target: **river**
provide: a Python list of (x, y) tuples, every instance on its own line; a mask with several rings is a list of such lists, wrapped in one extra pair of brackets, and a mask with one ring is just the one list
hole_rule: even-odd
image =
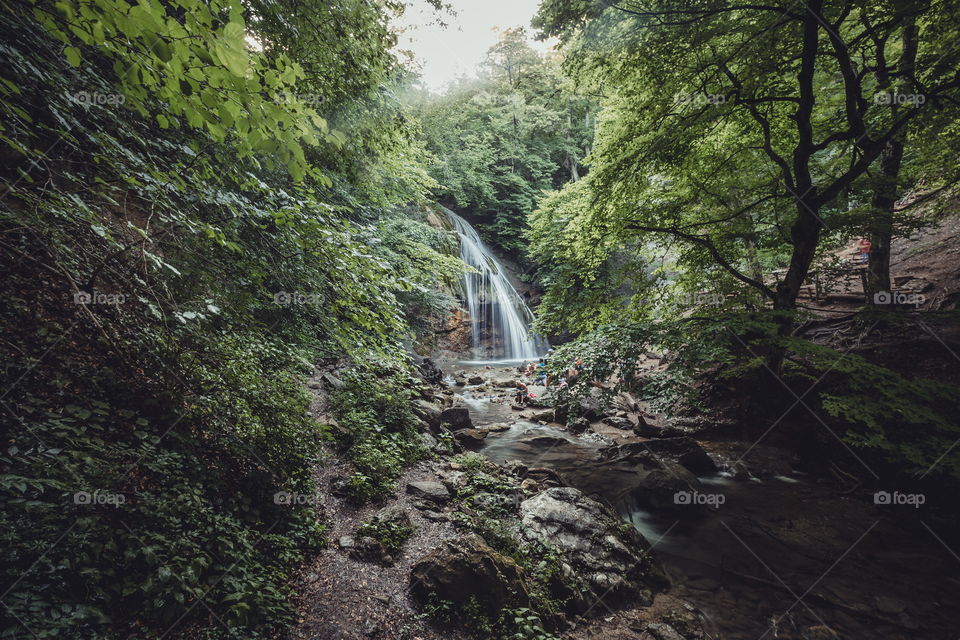
[[(955, 577), (960, 561), (935, 535), (936, 522), (904, 508), (875, 504), (861, 494), (847, 494), (831, 480), (809, 478), (781, 460), (772, 465), (786, 470), (761, 477), (736, 479), (727, 473), (701, 474), (699, 492), (715, 499), (699, 509), (639, 508), (624, 492), (637, 470), (603, 458), (603, 446), (641, 441), (636, 435), (599, 424), (592, 425), (600, 434), (573, 435), (560, 426), (525, 419), (509, 406), (509, 390), (485, 384), (454, 387), (456, 400), (468, 407), (476, 427), (500, 423), (510, 425), (507, 430), (490, 432), (480, 453), (499, 463), (518, 459), (527, 465), (547, 467), (559, 473), (566, 481), (612, 506), (653, 544), (653, 553), (671, 576), (673, 593), (697, 606), (709, 619), (715, 639), (801, 638), (801, 630), (821, 625), (851, 639), (956, 640), (960, 583)], [(751, 443), (703, 440), (699, 442), (722, 469)], [(515, 368), (477, 363), (445, 363), (449, 372), (451, 366), (488, 379), (516, 376)], [(776, 457), (782, 453), (761, 446), (753, 448), (757, 455)]]

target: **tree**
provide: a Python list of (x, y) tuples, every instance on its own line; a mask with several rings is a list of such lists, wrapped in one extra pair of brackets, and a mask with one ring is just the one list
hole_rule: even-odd
[[(800, 5), (785, 2), (762, 5), (744, 5), (714, 0), (692, 6), (684, 2), (584, 2), (573, 4), (547, 0), (536, 20), (543, 35), (559, 35), (569, 48), (570, 71), (606, 91), (596, 147), (592, 155), (593, 223), (622, 238), (638, 233), (666, 237), (697, 249), (730, 277), (756, 290), (780, 310), (792, 310), (825, 231), (845, 229), (853, 221), (840, 200), (888, 149), (894, 148), (908, 125), (935, 104), (953, 110), (960, 86), (956, 56), (943, 23), (957, 8), (942, 3), (832, 2), (818, 0)], [(927, 100), (886, 119), (877, 114), (887, 108), (871, 98), (881, 86), (881, 75), (894, 72), (903, 78), (902, 89)], [(753, 276), (746, 255), (758, 243), (785, 251), (786, 273), (774, 287)], [(919, 29), (917, 65), (876, 65), (887, 53), (873, 43), (909, 37), (914, 27)]]

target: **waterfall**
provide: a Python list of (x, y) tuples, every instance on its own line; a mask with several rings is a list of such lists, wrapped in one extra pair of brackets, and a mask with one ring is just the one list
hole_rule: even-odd
[(468, 265), (476, 269), (476, 273), (465, 273), (463, 281), (463, 296), (471, 321), (471, 347), (479, 357), (498, 358), (513, 360), (529, 360), (537, 358), (545, 352), (548, 346), (545, 340), (531, 333), (530, 326), (534, 319), (534, 315), (508, 279), (501, 264), (481, 240), (477, 232), (466, 220), (448, 209), (441, 207), (449, 218), (458, 237), (461, 259)]

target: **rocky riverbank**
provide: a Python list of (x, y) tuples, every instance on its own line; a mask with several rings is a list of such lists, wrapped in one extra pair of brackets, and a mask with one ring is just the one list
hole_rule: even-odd
[[(640, 640), (686, 640), (714, 638), (949, 638), (953, 617), (940, 606), (960, 596), (956, 581), (944, 581), (948, 552), (936, 549), (880, 507), (796, 472), (793, 457), (777, 448), (704, 439), (622, 397), (618, 406), (561, 425), (551, 407), (511, 407), (515, 369), (479, 366), (446, 376), (427, 369), (417, 404), (422, 439), (432, 455), (402, 473), (396, 497), (379, 504), (358, 507), (336, 493), (340, 480), (351, 471), (333, 450), (318, 472), (321, 506), (332, 525), (329, 548), (301, 571), (301, 619), (291, 638), (419, 638), (423, 640), (496, 637)], [(326, 382), (318, 381), (314, 412), (323, 419)]]

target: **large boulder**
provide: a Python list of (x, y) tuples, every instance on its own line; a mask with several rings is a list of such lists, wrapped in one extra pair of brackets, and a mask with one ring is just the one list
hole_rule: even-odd
[(644, 469), (638, 470), (638, 485), (632, 492), (631, 496), (636, 504), (647, 506), (654, 509), (675, 509), (682, 508), (689, 511), (691, 505), (683, 500), (682, 496), (678, 498), (678, 494), (692, 494), (701, 491), (701, 485), (698, 479), (688, 470), (683, 466), (667, 461), (663, 461), (659, 469)]
[(440, 423), (447, 425), (451, 431), (457, 431), (461, 429), (469, 429), (473, 427), (469, 412), (466, 407), (451, 407), (443, 410), (440, 414), (439, 419)]
[(435, 430), (440, 426), (442, 411), (440, 407), (434, 403), (423, 399), (419, 399), (413, 402), (413, 411), (431, 430)]
[(452, 432), (456, 442), (465, 449), (470, 450), (477, 450), (482, 447), (487, 433), (471, 428), (465, 428)]
[(696, 474), (711, 474), (717, 472), (717, 466), (703, 448), (695, 441), (688, 437), (675, 437), (646, 441), (643, 444), (658, 457), (667, 459), (677, 463)]
[(476, 535), (470, 535), (463, 538), (447, 542), (432, 551), (413, 566), (410, 577), (410, 593), (419, 602), (426, 605), (433, 596), (461, 606), (473, 599), (490, 614), (496, 616), (508, 605), (529, 604), (529, 598), (522, 570), (512, 559), (497, 552)]
[(586, 611), (602, 598), (606, 603), (629, 602), (651, 603), (654, 591), (666, 588), (670, 583), (648, 553), (649, 544), (635, 529), (625, 524), (610, 510), (573, 487), (554, 487), (521, 502), (522, 535), (529, 541), (543, 544), (556, 550), (560, 555), (562, 572), (567, 575), (567, 582), (579, 583), (584, 590), (568, 603), (573, 611)]

